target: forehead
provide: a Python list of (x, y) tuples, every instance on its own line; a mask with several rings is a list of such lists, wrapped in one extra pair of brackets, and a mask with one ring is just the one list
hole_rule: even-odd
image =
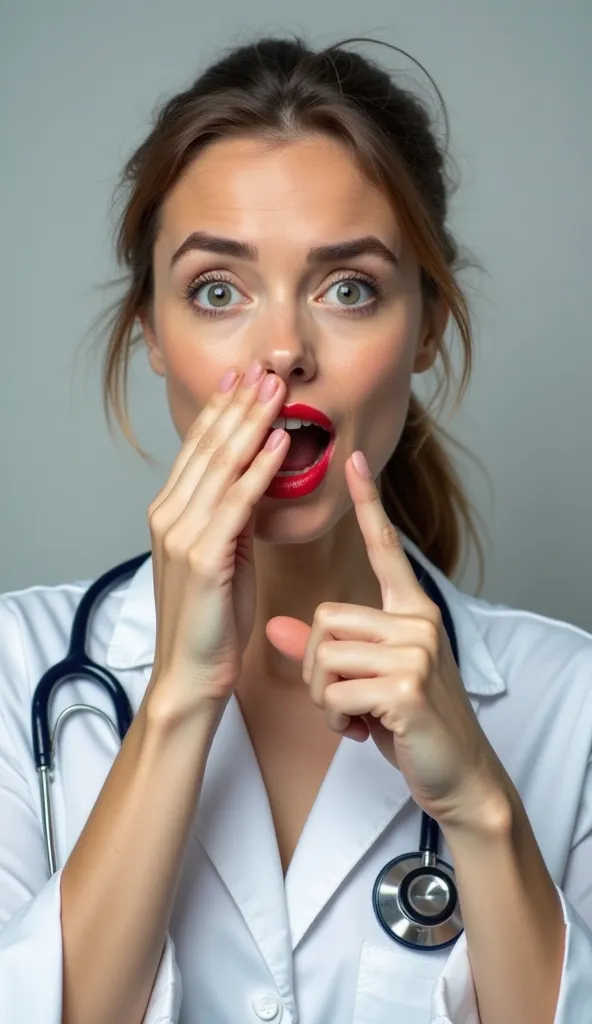
[(173, 251), (191, 231), (200, 230), (250, 241), (262, 249), (288, 243), (307, 248), (336, 239), (376, 234), (395, 245), (401, 235), (394, 209), (386, 196), (365, 177), (343, 144), (324, 136), (318, 135), (280, 144), (250, 137), (222, 140), (209, 145), (191, 164), (170, 192), (163, 205), (157, 247)]

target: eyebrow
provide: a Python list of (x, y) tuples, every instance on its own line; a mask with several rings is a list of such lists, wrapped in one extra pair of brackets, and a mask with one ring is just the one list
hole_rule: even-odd
[[(399, 259), (393, 251), (375, 236), (365, 236), (353, 240), (312, 248), (307, 255), (307, 262), (313, 264), (342, 261), (365, 255), (377, 255), (391, 265), (399, 267)], [(259, 254), (255, 246), (232, 239), (216, 236), (203, 232), (192, 232), (174, 253), (171, 259), (171, 268), (188, 252), (195, 250), (210, 252), (232, 258), (257, 262)]]

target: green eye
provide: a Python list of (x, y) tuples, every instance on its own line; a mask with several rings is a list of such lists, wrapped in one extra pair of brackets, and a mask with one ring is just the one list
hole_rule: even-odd
[(213, 316), (222, 314), (238, 305), (249, 302), (238, 287), (223, 277), (203, 275), (190, 282), (184, 290), (185, 295), (194, 311), (201, 315)]
[(197, 302), (207, 308), (226, 308), (232, 304), (233, 291), (238, 293), (238, 289), (227, 282), (206, 283), (201, 284), (195, 291), (194, 296)]
[(371, 305), (377, 296), (379, 290), (368, 282), (354, 278), (334, 282), (327, 290), (324, 301), (337, 306), (354, 308)]
[(213, 285), (208, 288), (206, 294), (207, 301), (214, 306), (223, 306), (229, 304), (231, 297), (231, 292), (228, 285), (223, 284), (221, 285)]
[(355, 282), (341, 282), (337, 289), (337, 296), (340, 302), (349, 305), (355, 304), (361, 297), (361, 290)]

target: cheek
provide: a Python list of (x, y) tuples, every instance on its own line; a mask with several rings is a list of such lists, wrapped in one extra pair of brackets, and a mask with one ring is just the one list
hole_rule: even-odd
[(367, 357), (352, 369), (352, 389), (349, 396), (355, 443), (364, 449), (374, 475), (378, 475), (396, 447), (401, 436), (408, 411), (416, 346), (409, 341), (410, 335), (391, 336), (383, 345), (372, 347), (372, 358)]
[(220, 357), (200, 344), (199, 331), (186, 313), (165, 307), (160, 309), (155, 317), (156, 334), (163, 359), (167, 396), (172, 419), (177, 432), (182, 439), (189, 428), (216, 388), (227, 367), (221, 351)]

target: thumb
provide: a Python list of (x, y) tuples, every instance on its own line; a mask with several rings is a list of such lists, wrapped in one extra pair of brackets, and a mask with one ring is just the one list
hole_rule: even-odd
[(302, 662), (305, 652), (307, 642), (312, 628), (305, 623), (292, 617), (282, 616), (277, 616), (270, 619), (266, 625), (266, 634), (269, 641), (278, 651), (294, 661)]

